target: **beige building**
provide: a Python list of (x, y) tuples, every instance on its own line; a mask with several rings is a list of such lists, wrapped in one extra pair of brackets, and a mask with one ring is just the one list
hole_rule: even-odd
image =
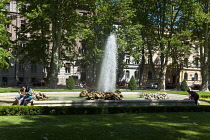
[[(169, 62), (168, 61), (168, 66), (166, 74), (166, 80), (165, 82), (166, 88), (173, 88), (176, 86), (177, 82), (181, 83), (184, 79), (187, 81), (188, 86), (201, 85), (202, 80), (201, 77), (201, 73), (200, 64), (199, 60), (200, 54), (198, 46), (192, 44), (191, 55), (186, 55), (183, 61), (184, 61), (184, 65), (178, 69), (176, 68), (172, 65), (173, 61), (171, 58)], [(157, 83), (158, 79), (157, 80), (157, 75), (159, 72), (160, 61), (160, 57), (158, 53), (154, 53), (152, 57), (152, 60), (149, 59), (148, 54), (145, 53), (145, 62), (143, 74), (142, 73), (143, 78), (141, 82), (142, 82), (142, 87), (145, 88), (147, 84), (153, 83)], [(118, 79), (120, 84), (122, 83), (127, 84), (132, 76), (136, 77), (137, 84), (139, 81), (138, 82), (139, 71), (140, 69), (138, 64), (134, 62), (132, 57), (127, 53), (125, 53), (124, 60), (126, 64), (125, 68), (118, 74)], [(153, 61), (155, 69), (155, 73), (154, 74), (150, 64), (151, 61)], [(178, 77), (178, 82), (177, 80)]]

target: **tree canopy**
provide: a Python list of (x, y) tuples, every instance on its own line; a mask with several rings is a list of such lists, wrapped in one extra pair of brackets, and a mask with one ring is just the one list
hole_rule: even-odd
[[(89, 1), (85, 0), (23, 0), (17, 0), (20, 6), (19, 7), (21, 13), (27, 20), (25, 28), (19, 28), (18, 41), (25, 41), (27, 45), (23, 48), (16, 46), (16, 51), (22, 55), (22, 60), (34, 63), (40, 63), (44, 65), (48, 68), (48, 75), (49, 85), (52, 89), (56, 87), (59, 67), (63, 65), (63, 60), (71, 61), (79, 55), (83, 57), (83, 63), (87, 63), (93, 66), (92, 70), (94, 75), (95, 65), (102, 53), (104, 45), (109, 34), (115, 30), (114, 23), (118, 25), (116, 33), (118, 38), (119, 52), (127, 52), (134, 57), (134, 61), (139, 62), (142, 68), (145, 62), (145, 56), (151, 59), (154, 53), (158, 53), (160, 61), (159, 72), (155, 71), (155, 67), (152, 61), (150, 63), (153, 72), (158, 79), (158, 90), (165, 90), (166, 71), (168, 67), (168, 63), (171, 58), (173, 59), (173, 66), (178, 74), (183, 65), (185, 56), (190, 54), (192, 42), (197, 42), (201, 49), (201, 57), (200, 57), (202, 77), (202, 86), (203, 90), (207, 90), (210, 64), (209, 63), (209, 23), (210, 19), (209, 12), (209, 0), (133, 0), (93, 0)], [(84, 53), (78, 54), (78, 49), (75, 49), (77, 39), (83, 44)], [(175, 83), (179, 84), (179, 78), (178, 76)], [(84, 10), (80, 14), (76, 9)], [(27, 38), (24, 34), (30, 34)]]
[(0, 66), (1, 70), (3, 68), (8, 68), (10, 66), (9, 61), (13, 56), (12, 55), (10, 51), (9, 52), (9, 47), (12, 45), (10, 41), (10, 34), (7, 32), (6, 25), (10, 24), (11, 21), (7, 15), (8, 13), (8, 9), (4, 6), (10, 1), (8, 0), (1, 0), (0, 3)]

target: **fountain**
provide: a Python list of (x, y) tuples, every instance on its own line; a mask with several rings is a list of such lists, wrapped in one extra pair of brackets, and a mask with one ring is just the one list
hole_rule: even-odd
[(83, 91), (80, 93), (80, 97), (86, 97), (87, 100), (123, 100), (124, 98), (120, 91), (119, 90), (115, 91), (116, 81), (117, 66), (117, 62), (118, 50), (116, 40), (116, 36), (113, 32), (108, 38), (105, 46), (104, 53), (102, 60), (100, 72), (98, 79), (97, 91), (91, 90), (87, 90)]
[(115, 90), (116, 79), (117, 63), (117, 53), (118, 55), (117, 47), (116, 38), (115, 34), (111, 34), (108, 38), (105, 48), (104, 55), (102, 61), (99, 78), (97, 87), (97, 91), (110, 92), (116, 91)]

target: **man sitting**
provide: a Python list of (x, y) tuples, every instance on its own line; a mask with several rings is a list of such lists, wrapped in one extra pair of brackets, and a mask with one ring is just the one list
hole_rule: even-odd
[(196, 105), (198, 105), (199, 96), (198, 93), (197, 94), (194, 90), (193, 92), (190, 86), (187, 91), (189, 94), (189, 99), (194, 100)]

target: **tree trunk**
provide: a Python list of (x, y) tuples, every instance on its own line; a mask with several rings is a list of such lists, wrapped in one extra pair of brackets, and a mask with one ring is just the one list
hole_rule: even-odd
[[(63, 23), (60, 15), (62, 14), (58, 12), (59, 13), (54, 13), (51, 18), (52, 24), (52, 40), (53, 40), (51, 56), (50, 68), (49, 83), (49, 88), (57, 88), (58, 78), (58, 72), (59, 56), (59, 52), (61, 44), (62, 26)], [(56, 12), (56, 9), (63, 8), (58, 5), (58, 1), (57, 0), (53, 0), (51, 4), (53, 10), (54, 8)]]
[(201, 72), (202, 80), (201, 91), (209, 91), (208, 86), (209, 70), (208, 72), (209, 63), (209, 59), (208, 61), (209, 56), (208, 55), (210, 54), (204, 52), (209, 52), (208, 43), (208, 25), (210, 24), (206, 23), (204, 26), (204, 50), (201, 63)]
[[(165, 88), (165, 81), (166, 77), (165, 79), (166, 75), (166, 74), (168, 59), (168, 55), (161, 54), (161, 64), (158, 80), (158, 90), (163, 90), (164, 92)], [(164, 43), (161, 43), (160, 45), (161, 49), (162, 51), (164, 47)]]
[(58, 72), (59, 56), (59, 51), (61, 39), (61, 27), (58, 22), (56, 26), (56, 23), (54, 23), (52, 24), (53, 40), (52, 53), (50, 67), (50, 76), (49, 87), (55, 89), (53, 88), (57, 88), (58, 76)]
[[(143, 74), (145, 62), (145, 58), (144, 55), (142, 55), (142, 59), (140, 64), (139, 67), (139, 88), (142, 88), (142, 84)], [(144, 53), (144, 49), (142, 49), (142, 54), (145, 54)]]
[(167, 65), (163, 65), (163, 68), (162, 66), (161, 70), (159, 74), (158, 83), (158, 90), (164, 91), (165, 89), (165, 79), (166, 75)]
[[(51, 17), (52, 25), (52, 42), (53, 40), (51, 56), (49, 79), (49, 88), (57, 88), (58, 78), (58, 72), (59, 56), (59, 52), (61, 47), (61, 43), (62, 27), (63, 23), (62, 16), (61, 17), (62, 13), (60, 10), (64, 7), (62, 7), (62, 2), (60, 2), (60, 5), (58, 0), (52, 0), (51, 3), (51, 8), (53, 9)], [(57, 11), (59, 12), (54, 12)]]

